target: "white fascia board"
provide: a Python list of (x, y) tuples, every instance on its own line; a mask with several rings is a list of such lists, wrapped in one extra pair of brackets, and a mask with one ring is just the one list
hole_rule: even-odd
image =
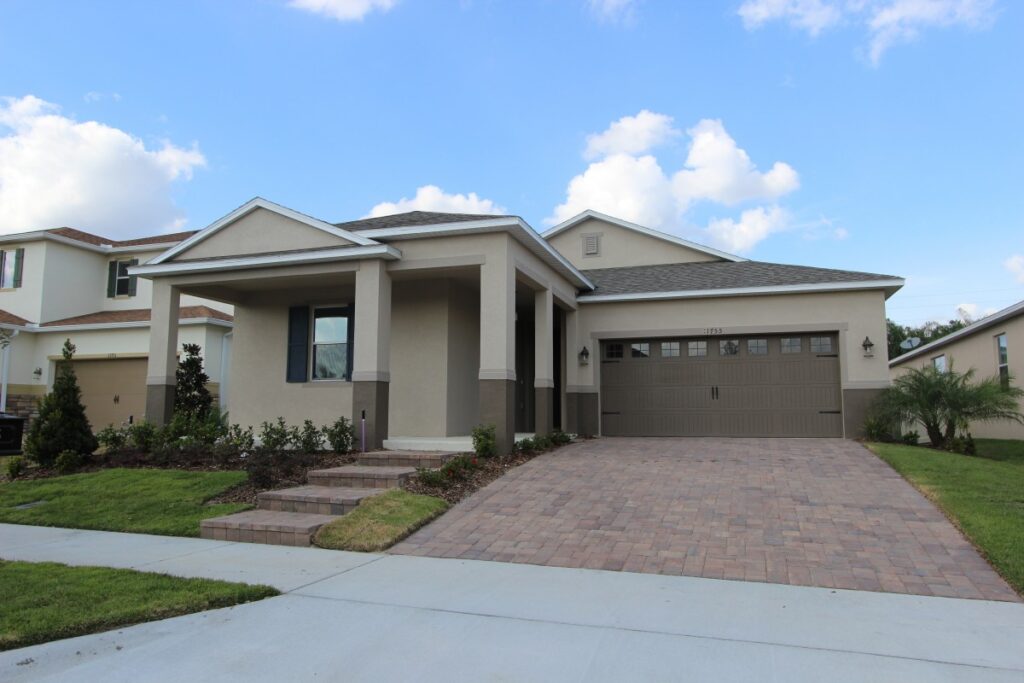
[(155, 261), (130, 268), (128, 274), (146, 277), (161, 275), (197, 273), (238, 270), (274, 266), (314, 264), (325, 262), (354, 260), (377, 257), (389, 260), (397, 260), (401, 258), (401, 252), (393, 247), (386, 245), (375, 243), (371, 246), (347, 247), (314, 251), (300, 251), (278, 254), (218, 259), (188, 262), (175, 262), (160, 264)]
[[(143, 328), (150, 328), (150, 321), (129, 321), (125, 322), (72, 324), (66, 325), (42, 325), (34, 324), (27, 326), (16, 326), (0, 325), (0, 327), (16, 329), (30, 333), (36, 333), (96, 331)], [(179, 319), (179, 326), (206, 325), (225, 327), (233, 330), (233, 322), (217, 318), (203, 317), (201, 318), (187, 318)]]
[(661, 300), (764, 295), (882, 289), (903, 287), (903, 279), (887, 279), (867, 281), (752, 287), (673, 291), (625, 294), (589, 295), (582, 295), (577, 298), (579, 304), (608, 302), (652, 301)]
[(1021, 301), (941, 338), (918, 347), (889, 361), (889, 366), (894, 367), (923, 354), (943, 347), (960, 339), (994, 326), (1018, 315), (1024, 315), (1024, 301)]
[(171, 248), (180, 243), (175, 241), (160, 243), (152, 243), (139, 245), (121, 246), (115, 246), (108, 249), (109, 253), (115, 254), (122, 253), (133, 253), (155, 251), (160, 251)]
[(540, 252), (542, 256), (550, 259), (567, 273), (577, 286), (587, 289), (594, 290), (593, 283), (540, 235), (523, 220), (517, 217), (502, 217), (491, 219), (485, 219), (426, 225), (383, 228), (361, 231), (365, 235), (379, 239), (411, 239), (504, 231), (515, 234), (531, 251)]
[(542, 235), (543, 239), (548, 239), (561, 233), (588, 219), (596, 219), (658, 239), (692, 249), (716, 257), (735, 262), (747, 261), (748, 259), (703, 245), (622, 219), (621, 219), (589, 209), (545, 231)]
[(175, 246), (151, 261), (153, 265), (161, 263), (179, 254), (253, 211), (257, 209), (264, 209), (361, 246), (370, 246), (378, 243), (359, 234), (339, 228), (331, 224), (293, 210), (257, 196), (241, 206)]

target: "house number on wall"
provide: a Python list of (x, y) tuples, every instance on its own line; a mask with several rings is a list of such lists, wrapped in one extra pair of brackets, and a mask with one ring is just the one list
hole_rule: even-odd
[(717, 327), (705, 327), (704, 330), (704, 334), (712, 335), (721, 334), (724, 332), (723, 328)]

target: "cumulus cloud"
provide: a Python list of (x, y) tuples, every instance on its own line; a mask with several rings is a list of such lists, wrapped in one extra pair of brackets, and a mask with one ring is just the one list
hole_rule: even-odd
[(960, 26), (979, 28), (989, 25), (995, 18), (995, 0), (746, 0), (737, 11), (747, 30), (754, 30), (769, 22), (784, 21), (795, 27), (806, 31), (813, 36), (840, 23), (845, 23), (861, 27), (867, 34), (867, 55), (872, 64), (877, 65), (886, 51), (895, 44), (915, 41), (924, 29)]
[(983, 309), (976, 303), (961, 303), (956, 308), (956, 316), (964, 322), (969, 324), (980, 319), (994, 314), (998, 309), (990, 307)]
[(95, 121), (80, 122), (62, 115), (58, 106), (30, 95), (20, 98), (0, 98), (0, 233), (11, 233), (69, 225), (115, 238), (143, 235), (180, 226), (185, 219), (170, 197), (174, 181), (191, 179), (194, 169), (205, 166), (205, 158), (195, 144), (185, 149), (166, 141), (156, 148), (147, 148), (143, 141), (127, 132)]
[(1016, 279), (1020, 283), (1024, 284), (1024, 255), (1016, 254), (1010, 257), (1004, 262), (1004, 266)]
[(318, 14), (340, 21), (360, 21), (368, 14), (374, 11), (387, 12), (395, 6), (397, 0), (290, 0), (289, 5), (294, 8)]
[[(682, 167), (672, 173), (666, 171), (651, 150), (682, 134), (673, 127), (672, 117), (644, 110), (639, 115), (620, 118), (601, 133), (589, 136), (584, 156), (592, 162), (568, 183), (565, 201), (557, 206), (546, 222), (551, 225), (561, 222), (587, 209), (592, 209), (647, 226), (675, 232), (686, 231), (686, 212), (699, 201), (728, 206), (754, 201), (773, 201), (799, 187), (799, 174), (788, 164), (777, 162), (766, 172), (760, 172), (749, 156), (728, 133), (721, 121), (706, 119), (686, 131), (689, 141), (688, 154)], [(725, 218), (714, 221), (701, 235), (727, 248), (746, 250), (785, 225), (785, 213), (773, 206), (744, 212), (738, 219)]]
[(586, 0), (586, 5), (592, 16), (601, 21), (611, 23), (630, 23), (635, 20), (635, 11), (638, 4), (638, 0)]
[(448, 194), (436, 185), (426, 185), (418, 188), (413, 198), (402, 198), (396, 202), (383, 202), (373, 206), (367, 217), (376, 217), (418, 210), (426, 211), (481, 214), (504, 214), (507, 210), (490, 199), (480, 198), (476, 193), (460, 194)]

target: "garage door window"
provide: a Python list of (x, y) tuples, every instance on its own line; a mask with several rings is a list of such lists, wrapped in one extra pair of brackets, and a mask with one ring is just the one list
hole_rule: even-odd
[(611, 343), (606, 346), (606, 359), (619, 359), (623, 358), (623, 344), (619, 343)]
[(784, 354), (796, 354), (801, 353), (801, 338), (797, 337), (791, 338), (782, 337), (781, 340), (781, 352)]
[(634, 358), (648, 358), (650, 355), (650, 345), (646, 342), (642, 342), (640, 343), (635, 343), (631, 344), (631, 356)]
[(832, 353), (832, 341), (831, 337), (824, 336), (826, 337), (810, 337), (810, 349), (812, 353)]
[(707, 341), (690, 341), (688, 344), (688, 357), (705, 357), (707, 354)]
[(767, 339), (748, 339), (748, 355), (768, 355), (768, 343)]
[(720, 340), (719, 344), (720, 352), (720, 356), (738, 356), (740, 347), (738, 339), (734, 339), (730, 340)]
[(680, 354), (680, 344), (677, 340), (673, 342), (661, 342), (661, 357), (678, 357)]

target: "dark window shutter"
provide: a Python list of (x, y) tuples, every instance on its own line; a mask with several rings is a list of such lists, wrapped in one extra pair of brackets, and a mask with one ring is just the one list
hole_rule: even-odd
[(309, 330), (310, 309), (306, 306), (289, 307), (287, 368), (287, 382), (306, 382), (308, 378)]
[(22, 286), (23, 261), (24, 259), (24, 248), (18, 248), (15, 252), (15, 261), (13, 277), (13, 287), (17, 288)]
[(107, 295), (108, 298), (114, 298), (116, 291), (117, 261), (112, 261), (108, 263), (108, 272)]
[[(137, 292), (137, 276), (131, 275), (129, 278), (129, 296), (135, 296)], [(138, 265), (138, 259), (132, 259), (129, 263), (129, 267)]]

